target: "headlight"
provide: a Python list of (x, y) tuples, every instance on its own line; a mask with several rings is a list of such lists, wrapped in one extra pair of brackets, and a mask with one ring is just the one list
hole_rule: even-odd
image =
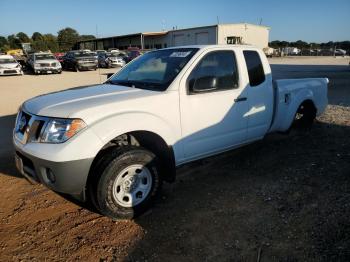
[(36, 63), (34, 63), (34, 68), (40, 67), (40, 64)]
[(40, 142), (47, 143), (62, 143), (66, 141), (72, 137), (80, 131), (86, 127), (86, 125), (83, 120), (79, 119), (51, 119), (46, 126), (44, 131), (40, 139)]

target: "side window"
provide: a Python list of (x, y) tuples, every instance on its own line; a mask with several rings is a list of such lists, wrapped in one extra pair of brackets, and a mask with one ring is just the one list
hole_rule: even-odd
[(201, 60), (193, 71), (190, 75), (188, 85), (189, 83), (189, 90), (190, 94), (214, 91), (218, 91), (238, 88), (238, 73), (236, 63), (235, 55), (233, 51), (215, 51), (208, 54)]
[(265, 74), (264, 72), (262, 63), (259, 55), (258, 52), (254, 51), (243, 51), (247, 67), (249, 78), (250, 86), (257, 86), (264, 82), (265, 80)]

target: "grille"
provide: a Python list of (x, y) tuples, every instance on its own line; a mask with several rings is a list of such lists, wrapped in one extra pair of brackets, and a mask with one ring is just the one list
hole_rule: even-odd
[(15, 70), (4, 70), (4, 74), (10, 74), (18, 72)]
[(88, 63), (94, 63), (94, 60), (90, 59), (84, 59), (80, 60)]
[(50, 65), (50, 63), (40, 63), (40, 66), (43, 67), (49, 67)]

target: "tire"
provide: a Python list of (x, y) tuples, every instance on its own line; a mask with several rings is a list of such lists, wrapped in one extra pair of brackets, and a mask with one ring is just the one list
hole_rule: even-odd
[(97, 164), (93, 172), (94, 177), (98, 177), (92, 193), (93, 195), (89, 197), (94, 199), (92, 202), (102, 214), (113, 219), (131, 219), (136, 217), (143, 213), (152, 205), (155, 198), (161, 189), (162, 181), (160, 174), (160, 166), (159, 161), (153, 153), (140, 147), (132, 146), (125, 146), (118, 148), (113, 148), (107, 151)]
[(302, 104), (301, 104), (295, 116), (294, 125), (295, 127), (300, 128), (310, 128), (314, 122), (316, 115), (317, 112), (315, 107), (314, 106), (311, 102), (306, 102)]

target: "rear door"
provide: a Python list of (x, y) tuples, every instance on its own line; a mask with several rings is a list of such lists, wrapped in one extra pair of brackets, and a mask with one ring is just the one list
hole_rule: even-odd
[(247, 88), (249, 97), (248, 104), (249, 107), (246, 115), (248, 120), (247, 140), (250, 141), (256, 140), (262, 138), (267, 132), (270, 126), (272, 118), (274, 101), (271, 73), (267, 60), (264, 54), (255, 50), (244, 50), (243, 53), (247, 69), (248, 79)]

